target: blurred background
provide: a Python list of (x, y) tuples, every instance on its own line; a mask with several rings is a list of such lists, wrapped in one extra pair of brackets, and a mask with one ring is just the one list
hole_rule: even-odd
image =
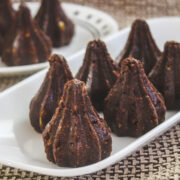
[[(131, 24), (134, 19), (139, 18), (145, 18), (145, 19), (149, 18), (165, 16), (176, 16), (180, 15), (180, 1), (178, 0), (128, 0), (62, 0), (62, 2), (68, 2), (77, 3), (83, 5), (87, 5), (104, 11), (108, 13), (114, 17), (118, 22), (119, 23), (119, 27), (122, 28)], [(39, 1), (37, 0), (25, 0), (28, 1)], [(18, 0), (13, 0), (16, 1), (20, 1)]]

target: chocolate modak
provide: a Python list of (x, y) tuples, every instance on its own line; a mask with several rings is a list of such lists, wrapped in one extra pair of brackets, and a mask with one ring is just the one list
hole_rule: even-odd
[(107, 50), (106, 46), (103, 41), (97, 40), (96, 40), (89, 42), (89, 43), (87, 47), (85, 56), (83, 64), (79, 70), (79, 71), (76, 76), (76, 78), (80, 80), (85, 82), (88, 90), (89, 95), (91, 99), (93, 105), (98, 111), (102, 111), (105, 97), (106, 97), (109, 91), (117, 79), (118, 73), (117, 67), (116, 67)]
[(149, 78), (156, 88), (163, 94), (167, 108), (170, 109), (180, 109), (180, 43), (175, 42), (171, 41), (172, 42), (167, 42), (165, 45), (163, 54), (159, 61), (156, 64), (152, 70), (149, 75)]
[(42, 84), (38, 92), (34, 98), (32, 100), (30, 104), (30, 120), (32, 125), (36, 131), (41, 132), (43, 131), (46, 125), (51, 119), (53, 114), (54, 114), (55, 110), (58, 105), (59, 100), (62, 95), (65, 83), (73, 78), (70, 70), (64, 58), (57, 55), (52, 55), (49, 59), (50, 67)]
[(13, 23), (15, 14), (15, 12), (12, 7), (11, 1), (9, 0), (0, 0), (0, 56), (2, 53), (4, 44), (5, 40), (5, 39), (10, 28), (12, 23)]
[(23, 65), (34, 64), (42, 62), (47, 61), (48, 58), (51, 52), (52, 46), (51, 41), (45, 33), (39, 28), (37, 24), (32, 18), (30, 14), (30, 10), (26, 7), (24, 3), (23, 2), (20, 6), (18, 11), (17, 11), (15, 20), (8, 34), (3, 52), (2, 61), (9, 66), (14, 66)]
[(120, 54), (118, 58), (119, 62), (119, 66), (121, 64), (121, 60), (122, 60), (128, 57), (132, 57), (137, 59), (141, 61), (143, 64), (146, 74), (148, 74), (151, 70), (161, 55), (161, 53), (154, 40), (151, 34), (148, 24), (143, 20), (138, 19), (133, 22), (129, 36), (126, 44), (124, 49)]
[(111, 152), (112, 148), (112, 142), (110, 130), (107, 125), (104, 119), (100, 118), (98, 114), (92, 105), (87, 92), (84, 82), (74, 79), (67, 82), (65, 85), (63, 94), (55, 113), (43, 132), (43, 137), (45, 149), (47, 156), (48, 160), (53, 162), (60, 166), (73, 167), (78, 167), (83, 166), (97, 162), (109, 156)]
[(53, 47), (58, 47), (66, 45), (68, 45), (71, 41), (74, 34), (74, 25), (71, 20), (67, 17), (61, 6), (61, 2), (60, 4), (59, 0), (42, 0), (41, 6), (35, 18), (37, 21), (42, 30), (51, 38), (53, 45)]
[(144, 71), (142, 63), (138, 60), (132, 58), (128, 58), (123, 60), (122, 59), (120, 72), (120, 76), (113, 87), (110, 91), (106, 99), (105, 100), (104, 117), (107, 122), (111, 128), (112, 131), (119, 136), (127, 136), (138, 137), (142, 135), (150, 130), (165, 120), (165, 115), (166, 109), (162, 95), (159, 93), (148, 79)]

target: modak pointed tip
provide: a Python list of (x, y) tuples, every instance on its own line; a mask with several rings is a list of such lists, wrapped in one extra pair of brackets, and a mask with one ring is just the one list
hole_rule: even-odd
[(66, 61), (64, 57), (61, 55), (55, 54), (51, 54), (48, 60), (50, 64), (54, 63), (55, 62), (62, 62)]
[(146, 21), (143, 19), (137, 19), (133, 22), (132, 27), (139, 24), (144, 25), (140, 27), (146, 27), (147, 25)]
[(75, 85), (82, 86), (80, 87), (85, 87), (85, 83), (84, 82), (79, 80), (75, 78), (66, 83), (66, 86), (70, 86), (74, 84)]

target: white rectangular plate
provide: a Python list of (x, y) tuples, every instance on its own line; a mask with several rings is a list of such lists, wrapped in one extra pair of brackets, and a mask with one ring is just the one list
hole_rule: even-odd
[[(180, 121), (180, 112), (168, 112), (166, 116), (166, 121), (138, 139), (127, 137), (118, 137), (112, 133), (113, 143), (113, 148), (111, 156), (102, 161), (91, 165), (78, 168), (62, 168), (55, 165), (48, 161), (45, 154), (41, 135), (35, 132), (33, 128), (30, 126), (29, 115), (29, 103), (39, 88), (47, 71), (47, 69), (36, 74), (12, 87), (0, 94), (0, 163), (19, 168), (44, 174), (56, 176), (72, 176), (81, 175), (94, 172), (111, 165), (132, 153), (134, 151), (138, 149), (164, 132)], [(148, 21), (153, 35), (156, 40), (161, 50), (166, 40), (173, 40), (180, 41), (180, 18), (161, 18)], [(129, 28), (128, 28), (106, 39), (107, 46), (112, 56), (113, 57), (117, 56), (121, 49), (123, 48), (128, 36)], [(80, 66), (81, 66), (84, 55), (84, 51), (82, 51), (70, 58), (68, 62), (73, 74), (75, 74)]]

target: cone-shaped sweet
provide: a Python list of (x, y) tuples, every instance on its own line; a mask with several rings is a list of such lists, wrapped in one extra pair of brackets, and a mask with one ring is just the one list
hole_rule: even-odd
[(156, 64), (152, 70), (149, 75), (149, 78), (156, 88), (163, 94), (167, 108), (170, 109), (180, 109), (180, 43), (174, 42), (167, 42), (165, 45), (163, 54), (159, 61)]
[(56, 55), (52, 55), (49, 59), (50, 67), (48, 72), (38, 92), (34, 98), (32, 100), (30, 106), (30, 120), (32, 125), (35, 129), (35, 130), (39, 132), (43, 131), (46, 125), (51, 119), (53, 114), (54, 114), (55, 110), (58, 105), (59, 100), (62, 95), (65, 83), (73, 78), (65, 59)]
[(21, 4), (16, 14), (16, 19), (10, 31), (9, 35), (5, 44), (5, 47), (3, 52), (3, 56), (2, 58), (3, 62), (9, 66), (22, 65), (33, 64), (42, 62), (47, 61), (52, 49), (51, 41), (48, 37), (39, 27), (35, 21), (33, 21), (32, 17), (31, 17), (29, 9), (23, 4)]
[(53, 162), (60, 166), (75, 167), (83, 166), (94, 163), (103, 159), (109, 156), (111, 152), (112, 146), (112, 141), (110, 131), (104, 119), (100, 118), (96, 111), (92, 105), (87, 92), (84, 82), (74, 79), (67, 82), (65, 85), (63, 94), (55, 113), (43, 132), (43, 138), (46, 152), (48, 160)]
[(124, 49), (120, 54), (118, 58), (119, 62), (119, 66), (122, 60), (128, 57), (132, 57), (137, 59), (143, 62), (144, 67), (146, 74), (148, 74), (157, 61), (161, 54), (161, 53), (156, 44), (152, 36), (149, 28), (147, 23), (143, 20), (135, 20), (133, 24), (132, 25), (130, 34), (127, 42)]
[(3, 48), (6, 35), (10, 28), (12, 23), (13, 23), (14, 17), (15, 12), (14, 11), (12, 8), (11, 1), (9, 0), (0, 0), (0, 56), (2, 53)]
[(144, 71), (142, 63), (138, 60), (132, 58), (128, 58), (121, 61), (120, 76), (111, 90), (105, 100), (104, 117), (106, 121), (107, 121), (113, 132), (120, 136), (129, 136), (136, 137), (140, 136), (153, 128), (165, 120), (165, 115), (166, 109), (163, 98), (160, 93), (159, 93), (148, 79)]
[(86, 52), (83, 64), (75, 78), (85, 82), (88, 89), (88, 92), (92, 102), (97, 111), (102, 111), (105, 97), (106, 97), (109, 91), (115, 82), (117, 78), (117, 67), (114, 65), (105, 45), (102, 41), (98, 40), (94, 40), (94, 41), (89, 42)]
[(69, 44), (74, 34), (74, 25), (71, 20), (67, 17), (63, 10), (59, 1), (60, 0), (42, 0), (41, 6), (35, 18), (37, 21), (39, 25), (46, 33), (51, 39), (54, 47), (58, 47), (63, 46)]

